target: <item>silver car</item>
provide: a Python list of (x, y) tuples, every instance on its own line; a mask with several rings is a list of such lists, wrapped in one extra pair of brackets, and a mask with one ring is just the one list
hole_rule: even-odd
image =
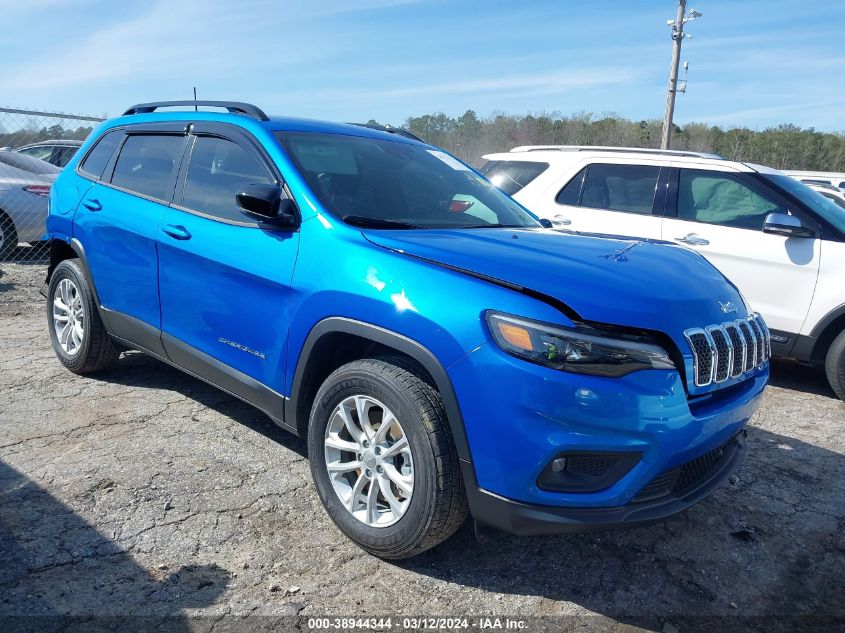
[(40, 241), (45, 231), (45, 221), (48, 209), (49, 189), (61, 169), (42, 160), (10, 151), (0, 151), (0, 259), (8, 256), (19, 243)]

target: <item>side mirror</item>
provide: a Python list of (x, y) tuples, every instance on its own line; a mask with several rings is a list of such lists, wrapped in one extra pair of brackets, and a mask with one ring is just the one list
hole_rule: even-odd
[(813, 237), (815, 234), (813, 230), (804, 226), (797, 217), (783, 213), (778, 212), (768, 213), (765, 219), (762, 232), (780, 235), (788, 237)]
[(542, 227), (547, 228), (553, 228), (553, 224), (552, 221), (546, 218), (539, 218), (539, 221)]
[(253, 219), (279, 227), (292, 228), (298, 226), (299, 220), (296, 207), (293, 200), (283, 195), (281, 189), (277, 185), (257, 184), (249, 184), (242, 187), (235, 197), (238, 205), (244, 214)]

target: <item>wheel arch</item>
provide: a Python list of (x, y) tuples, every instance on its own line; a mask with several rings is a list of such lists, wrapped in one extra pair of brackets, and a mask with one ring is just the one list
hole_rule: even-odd
[(845, 303), (830, 312), (817, 324), (810, 336), (815, 340), (812, 350), (810, 360), (813, 362), (824, 362), (827, 352), (834, 340), (841, 332), (845, 330)]
[(101, 319), (108, 330), (109, 328), (107, 317), (101, 305), (95, 282), (92, 276), (88, 265), (87, 258), (84, 248), (79, 240), (75, 238), (62, 238), (53, 236), (50, 240), (50, 261), (48, 267), (45, 283), (45, 288), (49, 283), (55, 268), (64, 260), (75, 258), (79, 259), (81, 265), (87, 277), (88, 283), (90, 288)]
[(321, 384), (330, 373), (345, 363), (362, 358), (379, 355), (396, 354), (409, 358), (421, 371), (421, 377), (437, 389), (442, 396), (452, 438), (459, 458), (465, 462), (471, 462), (470, 453), (462, 415), (453, 386), (444, 367), (432, 352), (412, 339), (400, 334), (372, 324), (341, 317), (331, 317), (318, 322), (312, 329), (304, 343), (294, 372), (290, 398), (285, 401), (285, 423), (296, 428), (299, 437), (306, 437), (313, 400)]

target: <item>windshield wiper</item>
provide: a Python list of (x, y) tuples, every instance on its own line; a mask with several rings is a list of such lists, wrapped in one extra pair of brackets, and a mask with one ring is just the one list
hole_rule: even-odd
[(511, 224), (491, 223), (489, 224), (465, 225), (460, 225), (454, 228), (467, 229), (492, 228), (522, 228), (526, 229), (533, 228), (543, 228), (540, 226), (517, 224)]
[(347, 215), (342, 217), (343, 221), (351, 225), (366, 228), (408, 229), (418, 229), (423, 227), (415, 224), (392, 220), (353, 215)]

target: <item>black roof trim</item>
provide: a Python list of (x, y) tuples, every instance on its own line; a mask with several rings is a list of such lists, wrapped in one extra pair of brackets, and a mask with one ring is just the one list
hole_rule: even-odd
[(122, 115), (129, 115), (153, 112), (159, 108), (170, 107), (185, 107), (198, 106), (223, 108), (232, 113), (246, 115), (261, 121), (270, 121), (269, 117), (260, 109), (256, 106), (248, 103), (232, 101), (190, 100), (183, 100), (181, 101), (171, 101), (153, 102), (135, 105), (126, 110)]

